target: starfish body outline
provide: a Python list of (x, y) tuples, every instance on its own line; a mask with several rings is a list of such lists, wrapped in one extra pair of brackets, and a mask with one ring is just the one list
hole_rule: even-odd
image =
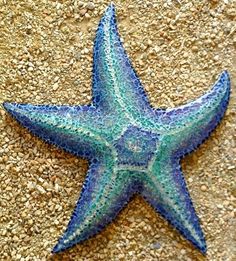
[(180, 166), (180, 159), (195, 149), (206, 139), (219, 123), (227, 107), (230, 93), (230, 82), (228, 73), (224, 71), (210, 91), (193, 102), (176, 108), (164, 110), (154, 109), (149, 103), (148, 98), (140, 81), (131, 64), (119, 38), (116, 22), (114, 5), (112, 3), (107, 9), (99, 24), (94, 45), (93, 70), (93, 86), (92, 104), (83, 106), (55, 105), (42, 105), (20, 104), (5, 102), (3, 106), (18, 122), (34, 134), (44, 140), (77, 156), (88, 159), (90, 166), (78, 201), (66, 230), (54, 248), (53, 253), (60, 252), (96, 234), (111, 222), (128, 201), (134, 193), (139, 193), (188, 240), (204, 254), (206, 253), (206, 242), (190, 197)]

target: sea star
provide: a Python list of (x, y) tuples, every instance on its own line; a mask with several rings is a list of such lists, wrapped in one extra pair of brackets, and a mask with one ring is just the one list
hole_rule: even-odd
[(113, 220), (135, 192), (140, 194), (187, 239), (203, 253), (206, 253), (206, 245), (204, 237), (180, 168), (180, 158), (197, 148), (209, 135), (222, 118), (228, 103), (230, 91), (230, 82), (228, 73), (224, 71), (210, 91), (195, 101), (180, 107), (166, 110), (152, 108), (145, 92), (126, 54), (119, 37), (116, 24), (114, 6), (112, 3), (107, 9), (99, 24), (95, 41), (93, 63), (93, 98), (91, 104), (84, 106), (19, 104), (6, 102), (2, 105), (17, 121), (38, 137), (71, 153), (89, 160), (90, 167), (79, 199), (66, 230), (52, 251), (59, 252), (87, 239), (100, 231)]

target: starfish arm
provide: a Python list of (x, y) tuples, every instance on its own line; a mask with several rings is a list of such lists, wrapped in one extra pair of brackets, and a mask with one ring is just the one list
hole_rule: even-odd
[(210, 91), (206, 94), (199, 98), (195, 101), (183, 106), (174, 109), (170, 109), (160, 113), (158, 117), (157, 122), (161, 127), (167, 134), (168, 138), (168, 142), (173, 144), (176, 149), (178, 146), (178, 152), (180, 156), (190, 152), (203, 142), (215, 128), (218, 124), (222, 118), (226, 110), (229, 99), (230, 91), (230, 81), (228, 73), (226, 71), (221, 74), (218, 80)]
[(116, 23), (114, 6), (112, 3), (107, 9), (99, 24), (95, 39), (93, 63), (93, 103), (96, 105), (108, 110), (115, 107), (123, 110), (132, 117), (136, 119), (144, 112), (151, 110), (146, 94), (139, 80), (124, 49), (119, 36)]
[(158, 159), (154, 161), (149, 173), (145, 178), (142, 192), (141, 193), (145, 200), (152, 205), (155, 210), (157, 211), (166, 219), (188, 240), (199, 249), (202, 253), (206, 253), (206, 245), (203, 233), (200, 226), (198, 218), (196, 214), (188, 191), (180, 167), (179, 160), (172, 160), (167, 154), (166, 156), (162, 155), (158, 155)]
[(135, 191), (131, 180), (132, 178), (127, 171), (115, 171), (113, 164), (113, 160), (107, 156), (106, 162), (99, 161), (91, 165), (79, 199), (66, 230), (63, 236), (59, 240), (52, 252), (55, 253), (60, 252), (95, 235), (109, 224), (113, 220), (128, 201)]
[(110, 146), (106, 140), (100, 135), (99, 130), (101, 129), (102, 119), (96, 112), (94, 108), (89, 106), (71, 106), (63, 105), (59, 106), (53, 105), (42, 105), (20, 104), (5, 102), (3, 105), (6, 111), (10, 113), (17, 121), (35, 135), (41, 138), (45, 141), (65, 150), (71, 153), (88, 159), (97, 153), (97, 149)]

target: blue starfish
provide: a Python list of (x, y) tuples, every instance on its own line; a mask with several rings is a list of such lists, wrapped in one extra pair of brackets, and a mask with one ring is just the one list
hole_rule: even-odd
[(86, 106), (18, 104), (6, 102), (2, 105), (17, 121), (38, 137), (71, 153), (89, 160), (90, 167), (79, 199), (66, 230), (53, 250), (54, 253), (62, 251), (93, 236), (110, 223), (129, 200), (134, 193), (139, 193), (188, 240), (199, 249), (202, 253), (206, 253), (206, 245), (204, 237), (180, 168), (180, 159), (186, 154), (197, 148), (210, 134), (222, 118), (228, 103), (230, 91), (230, 82), (228, 73), (224, 71), (210, 91), (195, 101), (177, 108), (164, 110), (151, 108), (147, 96), (124, 50), (117, 31), (114, 6), (111, 4), (107, 9), (99, 24), (95, 41), (93, 62), (93, 96), (92, 103)]

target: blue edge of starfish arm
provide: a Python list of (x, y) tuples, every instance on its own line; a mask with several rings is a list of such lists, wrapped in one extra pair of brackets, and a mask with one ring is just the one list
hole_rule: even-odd
[[(218, 113), (209, 124), (202, 135), (202, 139), (199, 139), (201, 142), (193, 144), (186, 149), (177, 151), (172, 161), (177, 161), (194, 150), (201, 145), (204, 140), (208, 138), (211, 133), (219, 123), (223, 116), (225, 112), (229, 100), (230, 92), (230, 81), (229, 76), (227, 71), (224, 71), (221, 76), (217, 86), (217, 88), (227, 88), (226, 95), (225, 99), (222, 102)], [(201, 231), (198, 232), (202, 237), (202, 246), (200, 246), (195, 242), (189, 238), (187, 231), (181, 231), (182, 234), (190, 241), (205, 255), (207, 249), (204, 237)], [(18, 104), (5, 102), (3, 105), (6, 111), (7, 111), (17, 120), (19, 120), (19, 116), (15, 110), (19, 105)], [(97, 93), (93, 97), (93, 101), (91, 105), (81, 107), (77, 106), (77, 110), (83, 110), (88, 111), (98, 102), (100, 98)], [(76, 243), (72, 242), (66, 246), (62, 248), (58, 243), (51, 252), (55, 253), (60, 252), (69, 248)], [(144, 103), (150, 105), (148, 102), (147, 95), (144, 89), (140, 87), (142, 83), (138, 82), (140, 83), (135, 86), (138, 88), (138, 92), (143, 96)], [(135, 192), (140, 192), (140, 187), (138, 184), (137, 187), (132, 186), (127, 188), (127, 195), (131, 195)], [(95, 230), (91, 235), (95, 234), (102, 230), (107, 224), (113, 220), (113, 218), (106, 223), (100, 225), (93, 230)], [(167, 220), (171, 222), (171, 217), (168, 217), (168, 214), (160, 208), (158, 210), (162, 216), (164, 216)], [(115, 16), (114, 5), (111, 4), (108, 8), (105, 14), (111, 11)], [(23, 121), (19, 122), (32, 132), (31, 125)], [(119, 202), (117, 202), (117, 214), (124, 206), (119, 206)], [(90, 167), (89, 171), (93, 171), (93, 167), (97, 164), (93, 162)], [(70, 222), (65, 233), (71, 230)], [(73, 153), (73, 151), (63, 148), (73, 154), (78, 155), (77, 153)], [(152, 108), (156, 112), (157, 116), (160, 110)], [(88, 154), (83, 156), (87, 159), (90, 158)], [(46, 141), (51, 144), (58, 145), (57, 144), (50, 141)], [(87, 175), (85, 182), (85, 184), (89, 182)], [(126, 204), (130, 198), (126, 197)], [(190, 198), (189, 192), (187, 191), (184, 193), (188, 193), (188, 197)], [(181, 182), (185, 184), (183, 177)], [(35, 133), (36, 135), (40, 137), (39, 133)], [(135, 75), (139, 81), (139, 79), (135, 72)], [(181, 168), (179, 164), (179, 171), (181, 171)], [(84, 240), (89, 238), (90, 236), (84, 238)], [(130, 63), (129, 66), (133, 66)], [(48, 106), (44, 106), (45, 109)], [(191, 200), (189, 204), (192, 204)], [(65, 105), (65, 109), (67, 108)]]

